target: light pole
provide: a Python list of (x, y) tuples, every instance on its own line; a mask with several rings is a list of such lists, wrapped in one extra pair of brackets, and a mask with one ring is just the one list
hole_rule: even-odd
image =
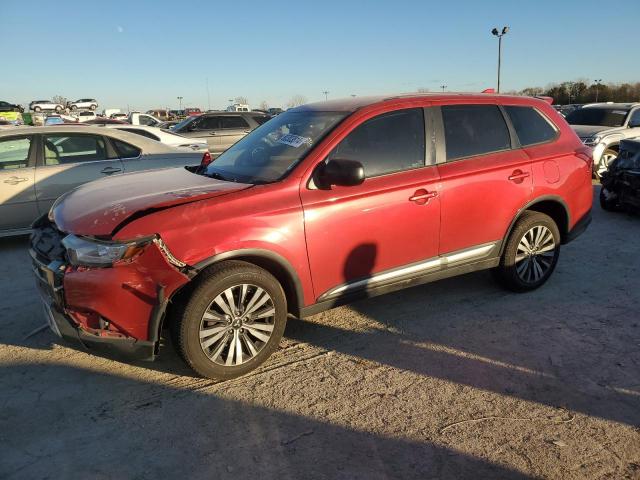
[(182, 110), (182, 102), (183, 96), (178, 96), (177, 98), (179, 101), (179, 110)]
[(509, 30), (509, 26), (504, 26), (500, 32), (497, 28), (493, 28), (491, 32), (494, 36), (498, 37), (499, 42), (498, 49), (498, 60), (497, 81), (497, 93), (500, 93), (500, 82), (501, 60), (501, 44), (502, 38)]
[(568, 82), (568, 94), (569, 98), (568, 100), (568, 104), (571, 104), (571, 97), (573, 89), (574, 82)]
[(598, 102), (599, 90), (599, 86), (601, 85), (602, 79), (598, 79), (594, 80), (594, 81), (596, 85), (596, 96), (595, 100), (596, 104)]
[(329, 93), (331, 92), (324, 90), (326, 91), (321, 92), (325, 95), (325, 101), (327, 101), (328, 97), (328, 93)]
[(441, 88), (444, 93), (445, 91), (445, 90), (447, 87), (447, 85), (444, 85), (444, 84), (439, 87)]

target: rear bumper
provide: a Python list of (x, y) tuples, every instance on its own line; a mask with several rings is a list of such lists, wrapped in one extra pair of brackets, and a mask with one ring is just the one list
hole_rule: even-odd
[(112, 357), (119, 357), (136, 360), (153, 360), (156, 353), (155, 342), (135, 339), (131, 337), (117, 336), (101, 330), (87, 330), (73, 320), (69, 315), (65, 313), (63, 289), (63, 271), (64, 265), (60, 262), (54, 261), (49, 264), (45, 264), (39, 260), (35, 252), (31, 249), (32, 265), (48, 324), (53, 332), (60, 337), (68, 341), (93, 352), (105, 354)]
[(592, 221), (591, 210), (589, 210), (584, 216), (579, 219), (571, 230), (567, 234), (562, 244), (566, 244), (574, 240), (584, 232)]

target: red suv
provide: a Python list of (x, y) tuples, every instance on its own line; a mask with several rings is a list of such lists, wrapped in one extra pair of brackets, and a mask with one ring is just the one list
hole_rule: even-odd
[(87, 347), (152, 359), (158, 352), (163, 324), (170, 326), (176, 346), (188, 364), (202, 376), (230, 379), (256, 368), (278, 347), (288, 315), (306, 316), (361, 298), (483, 269), (492, 269), (503, 286), (523, 293), (545, 284), (556, 266), (561, 246), (583, 232), (590, 221), (592, 157), (566, 122), (547, 102), (535, 98), (481, 94), (426, 94), (330, 101), (298, 107), (275, 117), (243, 138), (211, 163), (198, 168), (156, 170), (111, 177), (79, 187), (57, 200), (48, 215), (34, 223), (31, 253), (51, 328), (63, 337), (78, 339)]

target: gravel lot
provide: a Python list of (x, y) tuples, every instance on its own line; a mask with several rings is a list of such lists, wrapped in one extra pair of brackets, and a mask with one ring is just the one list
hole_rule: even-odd
[(522, 296), (498, 289), (486, 271), (363, 301), (303, 320), (290, 320), (281, 349), (259, 370), (235, 381), (215, 382), (194, 377), (168, 344), (158, 362), (130, 364), (94, 356), (59, 343), (49, 330), (26, 337), (44, 321), (30, 270), (25, 238), (0, 240), (0, 478), (230, 478), (335, 479), (420, 478), (640, 478), (640, 217), (604, 212), (594, 206), (594, 222), (583, 236), (563, 249), (556, 273), (543, 289)]

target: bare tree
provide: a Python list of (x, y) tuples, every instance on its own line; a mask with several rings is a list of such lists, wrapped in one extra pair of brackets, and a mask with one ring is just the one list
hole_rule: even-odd
[(263, 110), (268, 110), (269, 106), (269, 105), (266, 101), (262, 101), (259, 106), (260, 109)]
[(299, 94), (295, 94), (297, 95), (292, 96), (286, 105), (290, 108), (296, 107), (304, 104), (307, 103), (307, 98), (304, 96)]
[(247, 97), (241, 96), (239, 96), (235, 98), (235, 103), (240, 104), (246, 105), (249, 103)]
[(65, 108), (66, 108), (68, 100), (66, 97), (60, 95), (56, 95), (52, 97), (52, 101), (61, 105)]

